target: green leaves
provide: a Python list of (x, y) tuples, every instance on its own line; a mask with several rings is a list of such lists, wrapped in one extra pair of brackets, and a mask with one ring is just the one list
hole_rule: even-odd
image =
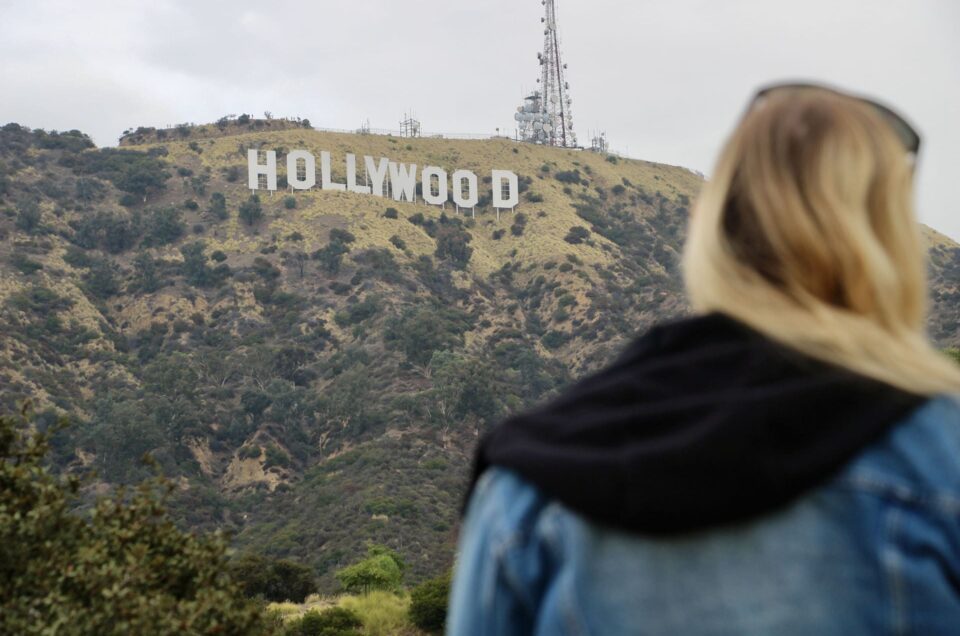
[(165, 499), (174, 486), (158, 478), (145, 482), (131, 492), (120, 489), (112, 496), (99, 499), (86, 517), (71, 513), (72, 499), (80, 484), (76, 478), (57, 479), (42, 465), (49, 448), (47, 435), (24, 433), (30, 424), (25, 412), (16, 418), (0, 416), (0, 634), (118, 635), (139, 634), (264, 634), (264, 623), (257, 605), (246, 600), (226, 571), (226, 543), (222, 535), (195, 535), (179, 531), (166, 514)]
[(405, 566), (397, 553), (383, 546), (373, 545), (368, 548), (368, 557), (360, 562), (337, 571), (335, 577), (348, 593), (365, 593), (375, 590), (382, 590), (393, 591), (399, 589), (403, 576), (403, 570)]

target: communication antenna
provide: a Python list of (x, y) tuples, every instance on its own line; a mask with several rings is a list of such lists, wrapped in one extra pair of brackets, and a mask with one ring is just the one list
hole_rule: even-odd
[(605, 131), (601, 131), (599, 132), (589, 132), (591, 141), (589, 150), (598, 153), (608, 153), (608, 143)]
[(404, 119), (400, 123), (400, 137), (421, 137), (421, 122), (412, 114), (408, 113), (404, 115)]
[(569, 85), (565, 78), (567, 66), (562, 62), (560, 48), (560, 39), (558, 34), (556, 4), (555, 0), (540, 0), (545, 8), (545, 15), (540, 19), (544, 27), (544, 50), (537, 55), (541, 69), (537, 81), (539, 88), (526, 97), (514, 116), (518, 124), (520, 140), (529, 142), (560, 147), (577, 147), (577, 142), (573, 127), (569, 89)]

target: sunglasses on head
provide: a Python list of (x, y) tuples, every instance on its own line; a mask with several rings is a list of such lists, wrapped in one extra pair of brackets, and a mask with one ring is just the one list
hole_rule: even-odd
[(751, 103), (751, 107), (770, 94), (782, 90), (801, 90), (806, 89), (826, 91), (846, 97), (855, 99), (870, 106), (883, 116), (884, 120), (889, 123), (909, 153), (916, 157), (919, 152), (921, 141), (920, 135), (903, 117), (887, 106), (870, 98), (851, 94), (824, 85), (811, 83), (780, 83), (761, 88), (754, 97)]

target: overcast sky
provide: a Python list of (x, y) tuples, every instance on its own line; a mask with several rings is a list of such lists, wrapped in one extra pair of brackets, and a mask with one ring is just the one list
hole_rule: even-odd
[[(81, 129), (101, 145), (113, 145), (126, 127), (212, 121), (229, 112), (308, 117), (315, 126), (353, 129), (368, 119), (374, 128), (396, 128), (405, 110), (414, 111), (427, 131), (492, 133), (496, 127), (513, 131), (513, 112), (540, 72), (535, 53), (542, 48), (541, 3), (537, 0), (297, 0), (153, 0), (149, 2), (93, 0), (0, 0), (0, 120), (46, 129)], [(588, 130), (606, 130), (613, 149), (636, 158), (681, 165), (709, 174), (717, 150), (756, 85), (788, 77), (828, 81), (887, 100), (914, 122), (925, 138), (917, 193), (921, 220), (960, 240), (960, 1), (947, 0), (558, 0), (559, 26), (573, 101), (574, 126), (585, 143)]]

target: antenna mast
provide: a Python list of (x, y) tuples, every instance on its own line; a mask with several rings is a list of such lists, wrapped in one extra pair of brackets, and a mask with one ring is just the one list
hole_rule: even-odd
[(540, 89), (525, 98), (523, 105), (518, 108), (515, 118), (518, 122), (520, 137), (523, 141), (561, 147), (577, 147), (577, 142), (573, 127), (568, 83), (565, 78), (566, 64), (562, 63), (557, 23), (555, 0), (541, 0), (545, 8), (545, 15), (540, 19), (544, 26), (544, 50), (538, 54), (541, 71), (541, 76), (537, 81)]

